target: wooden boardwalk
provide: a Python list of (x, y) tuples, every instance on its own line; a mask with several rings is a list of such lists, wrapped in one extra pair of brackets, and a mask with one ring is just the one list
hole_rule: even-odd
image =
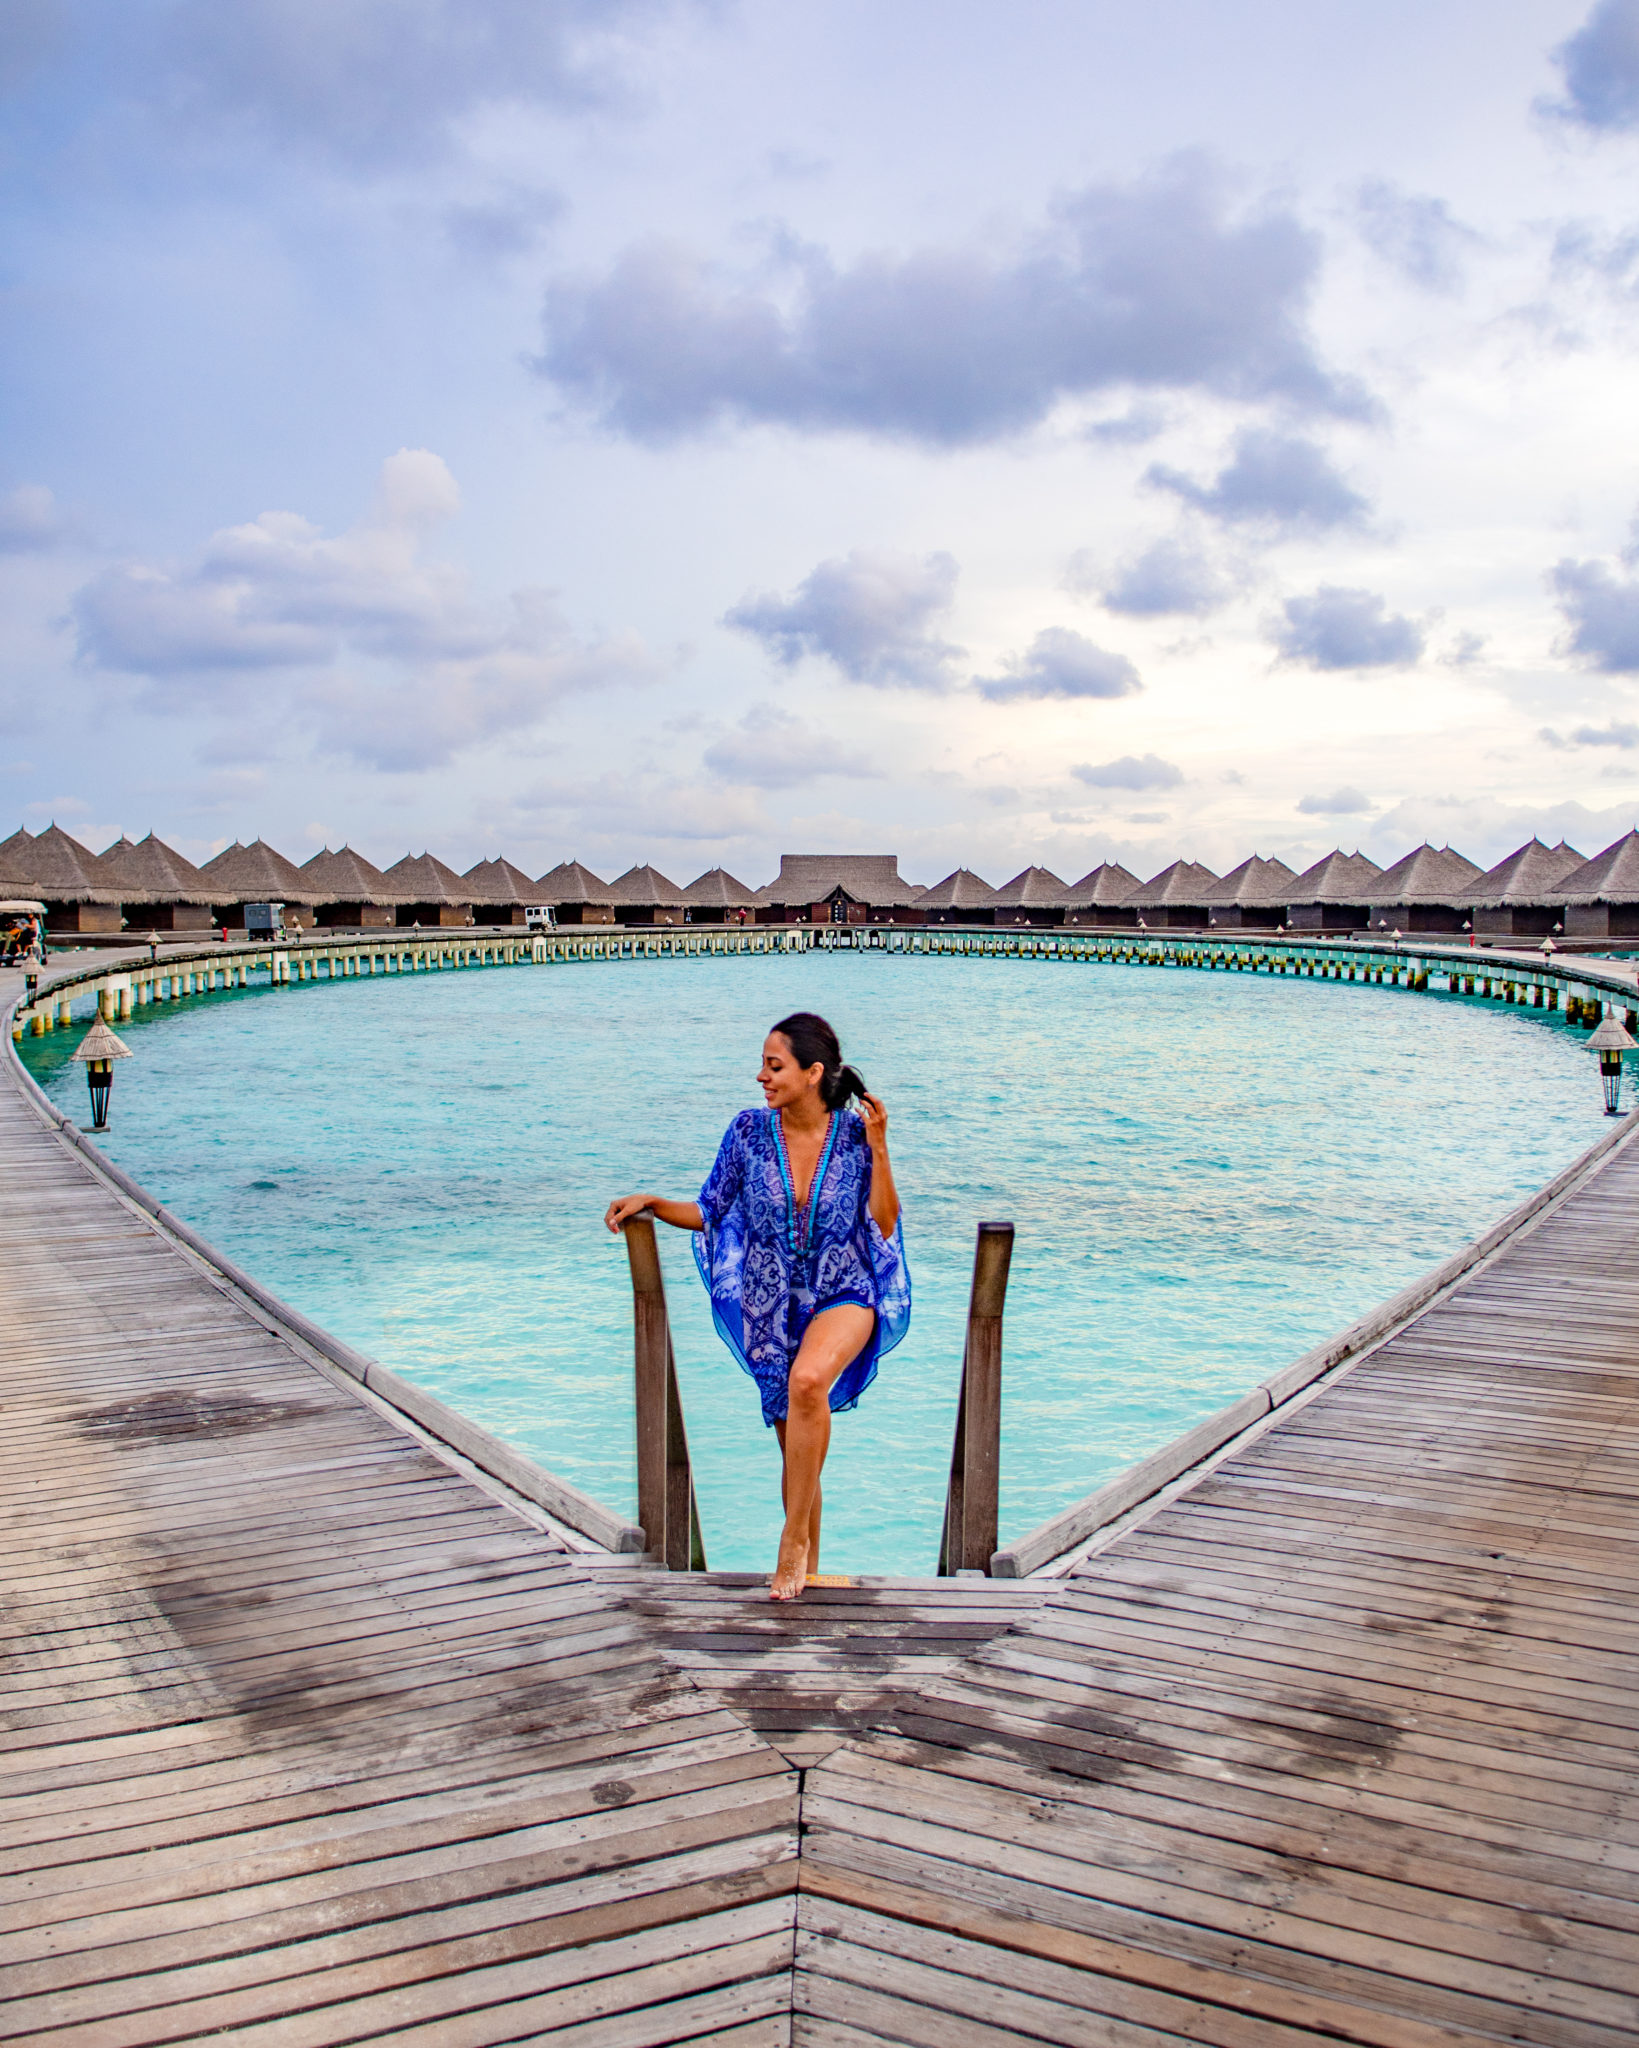
[(774, 1613), (751, 1583), (586, 1564), (395, 1426), (94, 1177), (1, 1085), (0, 1566), (0, 2039), (103, 2048), (215, 2038), (279, 2048), (380, 2040), (449, 2048), (534, 2039), (597, 2048), (691, 2041), (992, 2048), (1009, 2042), (1423, 2048), (1482, 2041), (1604, 2048), (1639, 2037), (1639, 1143), (1625, 1142), (1594, 1177), (1407, 1329), (1064, 1581), (864, 1583)]

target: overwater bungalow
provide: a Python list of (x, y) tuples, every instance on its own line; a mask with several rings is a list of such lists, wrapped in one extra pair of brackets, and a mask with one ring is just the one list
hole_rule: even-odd
[(279, 903), (284, 905), (284, 925), (312, 928), (322, 896), (292, 862), (258, 838), (247, 846), (236, 841), (201, 866), (199, 873), (211, 892), (214, 924), (230, 929), (244, 929), (247, 903)]
[(420, 857), (407, 854), (385, 872), (385, 878), (397, 897), (395, 916), (397, 927), (466, 927), (475, 923), (469, 891), (462, 877), (443, 862), (425, 851)]
[(1563, 880), (1586, 859), (1563, 840), (1553, 849), (1534, 837), (1475, 881), (1466, 906), (1476, 932), (1505, 936), (1546, 936), (1564, 930), (1566, 908)]
[(486, 926), (526, 924), (528, 907), (542, 901), (536, 884), (520, 869), (503, 857), (492, 857), (471, 867), (462, 878), (462, 885), (468, 893), (476, 921)]
[(1382, 872), (1378, 864), (1358, 851), (1347, 855), (1337, 848), (1295, 878), (1287, 890), (1287, 926), (1296, 931), (1334, 934), (1364, 929), (1368, 918), (1367, 897)]
[(1478, 865), (1448, 846), (1439, 850), (1426, 843), (1386, 869), (1366, 893), (1367, 927), (1374, 935), (1392, 931), (1457, 933), (1470, 921), (1469, 905), (1475, 884), (1483, 875)]
[(995, 921), (995, 889), (972, 871), (961, 866), (940, 881), (921, 890), (916, 897), (914, 907), (924, 922), (931, 925), (992, 925)]
[(615, 922), (614, 898), (609, 886), (577, 861), (572, 860), (560, 864), (538, 880), (536, 901), (552, 908), (560, 924), (611, 924)]
[[(103, 867), (100, 858), (53, 824), (37, 836), (22, 828), (0, 844), (0, 896), (45, 902), (47, 931), (59, 933), (118, 933), (123, 927), (122, 905), (127, 888)], [(144, 901), (143, 891), (131, 889), (133, 898)]]
[(1211, 913), (1209, 906), (1222, 878), (1201, 864), (1179, 858), (1141, 885), (1125, 900), (1134, 912), (1136, 922), (1148, 928), (1207, 929)]
[(998, 926), (1056, 927), (1065, 923), (1069, 908), (1069, 886), (1053, 872), (1037, 865), (1031, 865), (995, 890), (993, 897), (993, 923)]
[(122, 900), (128, 927), (158, 931), (204, 931), (212, 928), (211, 888), (196, 866), (160, 840), (150, 831), (141, 842), (131, 842), (123, 835), (98, 857), (101, 868), (127, 892)]
[(686, 922), (705, 924), (741, 923), (754, 920), (757, 901), (756, 893), (720, 867), (715, 867), (703, 874), (683, 890)]
[(334, 852), (326, 848), (301, 865), (300, 873), (308, 886), (323, 896), (317, 907), (317, 921), (320, 926), (348, 929), (385, 928), (394, 926), (400, 895), (379, 869), (347, 845)]
[(1071, 925), (1131, 928), (1137, 924), (1137, 912), (1128, 900), (1140, 887), (1139, 878), (1120, 864), (1104, 861), (1068, 887), (1067, 923)]
[(1639, 937), (1639, 831), (1632, 831), (1562, 877), (1557, 886), (1563, 893), (1566, 935), (1578, 938)]
[(1219, 929), (1275, 930), (1287, 923), (1288, 893), (1298, 877), (1284, 861), (1253, 855), (1228, 873), (1208, 896), (1208, 924)]
[(651, 865), (639, 863), (609, 885), (617, 921), (624, 924), (651, 925), (671, 925), (686, 922), (687, 903), (681, 888)]
[(911, 923), (919, 921), (916, 912), (917, 891), (899, 875), (897, 855), (797, 855), (782, 855), (780, 872), (775, 880), (757, 892), (759, 923)]

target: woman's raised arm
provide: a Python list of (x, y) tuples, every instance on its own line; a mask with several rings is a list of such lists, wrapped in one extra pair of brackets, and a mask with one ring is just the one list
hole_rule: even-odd
[(704, 1219), (697, 1203), (671, 1201), (648, 1194), (634, 1194), (614, 1199), (606, 1212), (605, 1221), (610, 1232), (618, 1234), (625, 1223), (646, 1210), (652, 1212), (657, 1219), (674, 1227), (697, 1232), (704, 1230)]

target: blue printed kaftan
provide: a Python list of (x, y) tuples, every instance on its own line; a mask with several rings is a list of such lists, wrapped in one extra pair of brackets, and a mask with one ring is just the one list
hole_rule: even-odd
[(770, 1425), (786, 1416), (788, 1373), (808, 1324), (820, 1310), (852, 1302), (876, 1311), (875, 1328), (863, 1351), (841, 1374), (829, 1394), (833, 1411), (851, 1408), (874, 1378), (880, 1357), (903, 1339), (910, 1320), (911, 1293), (899, 1222), (885, 1239), (868, 1210), (873, 1164), (862, 1118), (850, 1110), (832, 1114), (807, 1204), (797, 1210), (778, 1112), (747, 1109), (731, 1123), (698, 1201), (706, 1227), (694, 1240), (695, 1257), (710, 1296), (717, 1330), (760, 1389), (764, 1421)]

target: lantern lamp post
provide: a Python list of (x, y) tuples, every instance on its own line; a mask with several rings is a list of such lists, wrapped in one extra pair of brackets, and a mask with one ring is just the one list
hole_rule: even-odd
[(112, 1084), (113, 1061), (132, 1057), (130, 1049), (111, 1031), (100, 1015), (72, 1055), (72, 1059), (85, 1062), (92, 1110), (92, 1130), (106, 1130), (108, 1105)]
[(1587, 1041), (1587, 1049), (1599, 1055), (1605, 1114), (1613, 1116), (1620, 1114), (1619, 1101), (1624, 1053), (1639, 1048), (1639, 1042), (1613, 1017), (1606, 1017), (1598, 1026)]

